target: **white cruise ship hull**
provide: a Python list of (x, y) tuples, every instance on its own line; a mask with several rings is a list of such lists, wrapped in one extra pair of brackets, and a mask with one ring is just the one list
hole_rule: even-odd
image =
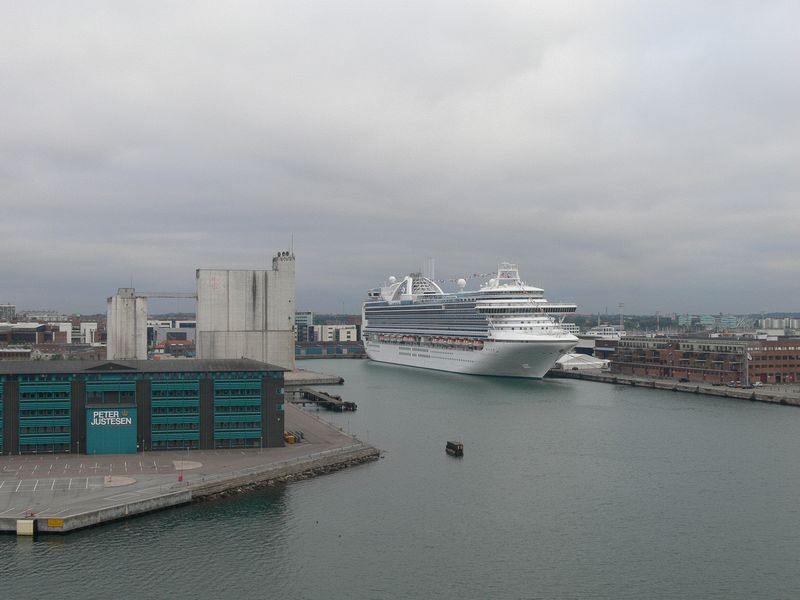
[(485, 341), (481, 350), (431, 347), (365, 341), (366, 354), (374, 361), (422, 368), (468, 374), (540, 379), (555, 363), (560, 356), (570, 351), (577, 341), (563, 340), (509, 341)]

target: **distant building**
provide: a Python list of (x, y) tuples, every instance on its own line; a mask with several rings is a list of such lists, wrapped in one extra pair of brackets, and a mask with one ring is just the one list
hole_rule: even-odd
[(301, 359), (328, 358), (366, 358), (363, 342), (359, 341), (352, 342), (298, 342), (295, 348), (296, 354), (296, 358)]
[(16, 320), (16, 306), (12, 304), (0, 304), (0, 322), (11, 322)]
[(566, 331), (576, 336), (580, 334), (580, 328), (577, 324), (573, 323), (566, 323), (566, 322), (559, 325)]
[(156, 359), (162, 356), (181, 357), (195, 357), (195, 345), (193, 340), (166, 340), (161, 342), (156, 343), (153, 347), (154, 358)]
[(333, 342), (358, 341), (358, 330), (356, 325), (314, 325), (309, 328), (311, 339), (308, 341), (325, 342)]
[(47, 310), (27, 310), (20, 313), (19, 317), (31, 322), (64, 322), (69, 320), (67, 316), (59, 311)]
[(107, 303), (107, 359), (112, 360), (143, 360), (147, 358), (147, 298), (141, 295), (137, 295), (134, 288), (119, 288), (116, 295), (108, 298)]
[(295, 312), (295, 341), (300, 342), (304, 342), (309, 341), (309, 329), (314, 323), (314, 316), (313, 312), (307, 311)]
[(616, 342), (616, 350), (611, 356), (611, 371), (617, 373), (669, 378), (685, 378), (691, 381), (718, 383), (737, 381), (743, 384), (756, 382), (769, 383), (800, 383), (800, 339), (785, 338), (781, 340), (734, 340), (722, 338), (699, 338), (695, 339), (675, 338), (647, 338), (638, 336), (623, 338)]
[(73, 332), (73, 328), (72, 323), (68, 322), (54, 322), (49, 324), (50, 326), (58, 329), (58, 331), (62, 334), (61, 339), (57, 340), (57, 341), (68, 344), (71, 344), (73, 340), (72, 336)]
[(719, 327), (722, 329), (727, 329), (729, 330), (738, 328), (739, 318), (733, 315), (720, 315), (719, 320)]
[(49, 331), (49, 325), (42, 323), (14, 323), (12, 324), (0, 324), (0, 343), (20, 345), (30, 345), (44, 343), (51, 340), (52, 335)]
[[(32, 352), (31, 348), (3, 347), (0, 350), (0, 361), (12, 360), (16, 361), (23, 360), (30, 360), (32, 356)], [(1, 403), (2, 394), (0, 394), (0, 401)], [(0, 426), (2, 425), (2, 421), (0, 419)], [(2, 415), (2, 410), (0, 410), (0, 415)]]
[(155, 328), (159, 327), (164, 328), (170, 328), (174, 326), (174, 320), (169, 320), (147, 319), (147, 326)]
[(80, 322), (80, 338), (83, 343), (89, 345), (97, 343), (98, 322)]
[(701, 315), (699, 318), (699, 322), (701, 326), (707, 329), (715, 329), (717, 321), (713, 315)]

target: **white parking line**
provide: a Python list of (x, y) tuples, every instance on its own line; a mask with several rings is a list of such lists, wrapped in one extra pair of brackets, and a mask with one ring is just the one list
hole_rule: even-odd
[(53, 479), (51, 487), (51, 491), (54, 490), (55, 484), (56, 483), (56, 479)]
[(72, 482), (72, 478), (69, 479), (69, 484), (67, 489), (70, 490), (71, 488)]
[(20, 482), (19, 482), (15, 491), (19, 491), (19, 488), (22, 486), (23, 482), (21, 479)]
[(0, 488), (1, 490), (4, 485), (6, 481), (4, 480), (2, 481), (0, 481)]
[(89, 487), (89, 479), (87, 476), (85, 483), (85, 489), (88, 489)]
[(13, 510), (15, 510), (16, 507), (12, 507), (2, 512), (0, 512), (0, 515), (2, 515), (9, 512)]
[(34, 487), (32, 491), (35, 492), (38, 486), (39, 480), (37, 479), (35, 483)]

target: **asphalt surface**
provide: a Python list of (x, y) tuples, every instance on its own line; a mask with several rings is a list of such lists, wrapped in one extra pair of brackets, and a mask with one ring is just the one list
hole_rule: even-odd
[(148, 452), (128, 455), (100, 455), (94, 456), (61, 454), (0, 456), (0, 517), (64, 517), (181, 490), (202, 481), (233, 476), (242, 469), (265, 468), (287, 461), (298, 460), (318, 452), (351, 446), (355, 440), (333, 426), (318, 419), (313, 412), (306, 412), (286, 403), (286, 429), (303, 431), (304, 442), (279, 448)]

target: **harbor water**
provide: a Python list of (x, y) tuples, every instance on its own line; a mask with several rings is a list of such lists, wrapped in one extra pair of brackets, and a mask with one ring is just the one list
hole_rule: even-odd
[[(346, 385), (329, 388), (358, 405), (357, 413), (317, 413), (386, 452), (382, 460), (336, 473), (211, 502), (178, 508), (63, 536), (40, 536), (33, 540), (0, 535), (0, 597), (5, 598), (294, 598), (310, 599), (391, 598), (603, 598), (743, 598), (791, 598), (800, 596), (800, 466), (800, 412), (798, 408), (573, 380), (524, 381), (466, 376), (352, 360), (320, 360), (301, 363), (302, 367), (344, 376)], [(450, 457), (444, 450), (448, 439), (464, 442), (464, 458)]]

